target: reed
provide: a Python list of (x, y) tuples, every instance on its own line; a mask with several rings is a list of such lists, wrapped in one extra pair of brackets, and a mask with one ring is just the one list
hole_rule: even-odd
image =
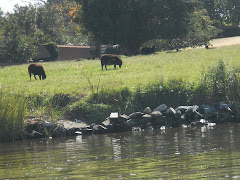
[(0, 89), (0, 141), (6, 141), (19, 139), (22, 135), (24, 128), (24, 119), (26, 112), (26, 100), (23, 93), (21, 94), (13, 94), (10, 92), (4, 92)]
[(56, 123), (57, 120), (59, 120), (63, 119), (68, 107), (67, 108), (68, 103), (70, 100), (68, 95), (57, 94), (51, 95), (53, 94), (46, 95), (40, 94), (36, 94), (28, 97), (27, 98), (28, 105), (27, 108), (27, 115), (33, 117), (37, 117), (43, 120), (50, 121)]

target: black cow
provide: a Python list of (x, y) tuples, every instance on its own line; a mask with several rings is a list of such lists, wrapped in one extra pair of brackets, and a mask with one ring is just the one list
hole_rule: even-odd
[(40, 80), (43, 79), (43, 81), (46, 77), (46, 75), (43, 67), (41, 66), (43, 65), (33, 63), (28, 66), (28, 70), (30, 78), (30, 82), (31, 80), (31, 75), (33, 74), (35, 79), (37, 80), (36, 75), (38, 75)]
[(116, 69), (116, 65), (119, 65), (120, 69), (122, 65), (122, 61), (119, 57), (119, 56), (111, 54), (103, 54), (100, 59), (101, 61), (102, 70), (103, 70), (103, 66), (105, 66), (106, 71), (107, 69), (107, 65), (114, 65), (115, 70)]

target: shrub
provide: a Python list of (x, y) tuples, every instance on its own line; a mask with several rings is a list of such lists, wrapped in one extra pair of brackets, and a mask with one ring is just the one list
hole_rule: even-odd
[(208, 70), (207, 72), (202, 72), (202, 78), (201, 78), (199, 86), (195, 94), (199, 96), (198, 99), (202, 99), (205, 101), (212, 103), (223, 101), (235, 101), (235, 100), (240, 98), (239, 93), (240, 88), (239, 85), (239, 80), (237, 75), (238, 70), (236, 68), (227, 66), (227, 64), (221, 59), (220, 59), (217, 64), (213, 64)]
[(57, 44), (53, 42), (52, 42), (45, 44), (45, 46), (51, 56), (51, 59), (48, 60), (54, 60), (52, 61), (57, 60), (59, 51), (58, 50)]

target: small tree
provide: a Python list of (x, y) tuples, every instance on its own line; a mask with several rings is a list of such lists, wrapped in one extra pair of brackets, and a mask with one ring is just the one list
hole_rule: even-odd
[(36, 47), (32, 45), (31, 39), (24, 35), (21, 35), (15, 25), (10, 23), (4, 26), (4, 39), (2, 43), (3, 44), (2, 49), (0, 53), (1, 54), (0, 59), (1, 62), (25, 62), (29, 60), (36, 52)]

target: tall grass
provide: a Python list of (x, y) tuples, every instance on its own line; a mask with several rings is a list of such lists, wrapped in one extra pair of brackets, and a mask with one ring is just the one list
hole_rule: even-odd
[(233, 103), (237, 103), (240, 99), (240, 95), (239, 68), (238, 66), (229, 66), (227, 62), (222, 59), (221, 58), (218, 62), (209, 67), (207, 71), (202, 71), (202, 75), (200, 79), (200, 82), (196, 90), (195, 95), (200, 97), (196, 97), (196, 100), (201, 100), (205, 102), (214, 103), (222, 101), (232, 102)]
[(20, 94), (13, 94), (9, 92), (4, 92), (0, 89), (0, 141), (6, 141), (13, 140), (17, 139), (22, 135), (24, 127), (24, 119), (26, 111), (26, 99)]
[(52, 94), (47, 95), (35, 94), (37, 95), (32, 95), (27, 98), (28, 105), (27, 108), (28, 112), (27, 113), (28, 116), (31, 116), (39, 118), (42, 120), (44, 120), (54, 122), (63, 118), (67, 110), (67, 104), (69, 103), (70, 99), (69, 95), (58, 94), (50, 95)]

